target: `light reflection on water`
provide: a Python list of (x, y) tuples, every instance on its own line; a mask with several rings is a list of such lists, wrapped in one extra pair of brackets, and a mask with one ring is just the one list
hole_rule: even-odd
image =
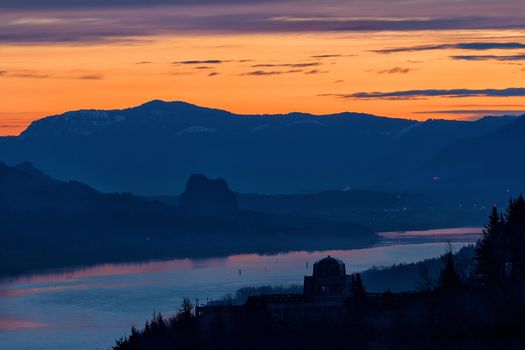
[(465, 245), (473, 243), (479, 238), (480, 228), (462, 228), (458, 229), (418, 231), (384, 234), (385, 239), (375, 246), (363, 249), (310, 252), (294, 252), (271, 255), (243, 254), (220, 258), (198, 259), (176, 259), (143, 263), (119, 264), (108, 264), (65, 271), (55, 271), (0, 281), (0, 348), (5, 349), (109, 349), (115, 339), (126, 333), (133, 323), (140, 327), (156, 310), (168, 315), (175, 312), (184, 296), (197, 298), (203, 303), (209, 298), (218, 298), (245, 286), (301, 284), (304, 275), (310, 274), (313, 262), (327, 255), (336, 256), (345, 262), (349, 272), (361, 271), (374, 266), (385, 266), (402, 262), (410, 263), (441, 255), (445, 250), (449, 242), (455, 250)]

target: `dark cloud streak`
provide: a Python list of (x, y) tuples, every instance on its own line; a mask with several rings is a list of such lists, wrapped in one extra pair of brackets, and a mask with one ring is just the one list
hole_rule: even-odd
[(324, 94), (319, 96), (330, 96), (347, 99), (385, 100), (411, 100), (432, 97), (457, 98), (464, 97), (525, 97), (525, 88), (507, 88), (505, 89), (438, 89), (416, 90), (412, 90), (388, 92), (360, 92), (349, 94)]
[(309, 57), (316, 59), (331, 58), (336, 58), (343, 57), (343, 55), (339, 54), (323, 54), (319, 55), (314, 55)]
[(315, 62), (311, 63), (293, 63), (273, 64), (257, 64), (250, 66), (253, 68), (260, 68), (279, 67), (287, 67), (298, 68), (313, 67), (321, 65), (321, 63)]
[(435, 50), (454, 49), (480, 51), (495, 49), (508, 50), (521, 49), (525, 49), (525, 44), (517, 42), (507, 42), (503, 43), (493, 42), (472, 42), (468, 43), (443, 44), (439, 45), (427, 45), (411, 47), (389, 48), (390, 49), (374, 50), (373, 52), (385, 54), (395, 53), (402, 52), (407, 52), (426, 51)]
[(184, 65), (192, 65), (211, 64), (221, 64), (225, 62), (226, 61), (214, 59), (209, 59), (211, 60), (196, 60), (178, 61), (172, 62), (173, 64)]
[(316, 69), (312, 69), (314, 70), (305, 71), (304, 74), (308, 75), (321, 74), (328, 73), (328, 71), (323, 71)]
[(452, 59), (456, 60), (479, 61), (489, 60), (506, 61), (521, 61), (525, 60), (525, 54), (522, 54), (518, 55), (500, 55), (502, 56), (494, 55), (459, 55), (451, 56)]
[(7, 78), (37, 79), (67, 79), (90, 80), (100, 80), (104, 79), (104, 75), (93, 73), (87, 73), (79, 75), (72, 74), (72, 75), (59, 76), (55, 76), (45, 73), (40, 72), (35, 70), (27, 69), (18, 69), (20, 70), (6, 71), (0, 71), (0, 76)]
[(104, 76), (103, 75), (95, 74), (86, 74), (88, 75), (83, 75), (75, 77), (73, 77), (73, 79), (86, 80), (103, 80), (104, 78)]
[(414, 70), (415, 69), (399, 67), (394, 67), (394, 68), (378, 71), (379, 74), (406, 74)]
[(495, 115), (499, 116), (506, 115), (520, 115), (525, 113), (525, 108), (521, 110), (507, 110), (485, 109), (459, 110), (443, 110), (423, 111), (419, 111), (413, 113), (417, 114), (441, 114), (464, 115)]
[(18, 70), (16, 71), (3, 71), (3, 74), (0, 74), (1, 75), (5, 77), (15, 78), (34, 79), (45, 79), (50, 78), (50, 75), (41, 73), (33, 70)]
[(279, 71), (262, 71), (260, 70), (248, 72), (240, 74), (242, 76), (268, 76), (277, 75), (288, 74), (299, 73), (303, 72), (303, 70), (299, 70), (295, 69), (297, 70)]

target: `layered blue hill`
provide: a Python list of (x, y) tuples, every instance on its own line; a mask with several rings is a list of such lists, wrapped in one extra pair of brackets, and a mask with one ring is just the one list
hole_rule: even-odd
[(214, 256), (245, 252), (276, 252), (297, 249), (312, 249), (316, 246), (332, 249), (343, 246), (349, 247), (370, 244), (378, 239), (372, 229), (357, 223), (287, 215), (278, 215), (237, 209), (236, 196), (222, 179), (213, 180), (199, 174), (190, 177), (180, 205), (171, 205), (122, 193), (102, 193), (80, 182), (65, 182), (54, 179), (27, 163), (12, 167), (0, 162), (0, 275), (21, 272), (39, 268), (68, 266), (82, 264), (170, 257)]
[[(525, 169), (522, 164), (515, 164), (512, 175), (505, 171), (494, 171), (481, 176), (478, 170), (486, 168), (486, 155), (499, 154), (512, 159), (525, 142), (521, 136), (523, 117), (489, 117), (474, 121), (429, 120), (424, 122), (354, 113), (343, 113), (319, 116), (301, 113), (278, 115), (239, 115), (220, 110), (205, 108), (181, 102), (152, 101), (131, 109), (106, 111), (90, 110), (76, 111), (35, 121), (19, 137), (0, 137), (0, 159), (12, 165), (28, 160), (54, 177), (64, 180), (73, 179), (88, 183), (98, 190), (131, 192), (144, 195), (161, 195), (182, 193), (188, 176), (196, 172), (227, 179), (234, 191), (248, 193), (307, 193), (348, 188), (397, 191), (415, 191), (438, 196), (445, 200), (456, 201), (469, 178), (475, 175), (481, 177), (467, 194), (478, 193), (487, 187), (485, 183), (496, 184), (497, 189), (465, 200), (479, 201), (481, 197), (488, 202), (505, 199), (508, 193), (501, 193), (500, 187), (508, 187), (509, 176), (522, 179)], [(475, 144), (485, 144), (484, 140), (493, 145), (487, 154)]]

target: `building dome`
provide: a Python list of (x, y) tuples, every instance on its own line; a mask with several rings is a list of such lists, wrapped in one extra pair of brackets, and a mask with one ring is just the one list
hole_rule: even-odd
[(315, 264), (324, 265), (343, 265), (344, 267), (344, 263), (339, 259), (332, 257), (329, 254), (328, 256), (316, 262)]
[(337, 277), (342, 277), (346, 275), (345, 264), (340, 260), (336, 258), (330, 257), (332, 256), (328, 256), (320, 260), (315, 263), (313, 269), (313, 276), (318, 278)]
[(305, 276), (304, 290), (304, 294), (308, 296), (344, 296), (348, 295), (349, 289), (349, 276), (346, 275), (346, 271), (345, 264), (340, 260), (330, 256), (324, 258), (313, 264), (313, 276)]

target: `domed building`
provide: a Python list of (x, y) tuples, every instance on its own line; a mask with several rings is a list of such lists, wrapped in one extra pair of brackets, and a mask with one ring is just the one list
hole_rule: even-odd
[(304, 287), (303, 294), (307, 297), (321, 297), (323, 296), (332, 297), (336, 296), (341, 297), (349, 296), (350, 292), (350, 276), (346, 274), (345, 264), (339, 259), (328, 256), (316, 262), (313, 267), (313, 276), (304, 276)]
[[(351, 311), (352, 302), (362, 302), (362, 296), (352, 300), (351, 285), (352, 277), (346, 274), (345, 264), (341, 260), (328, 256), (314, 263), (312, 276), (305, 276), (303, 294), (268, 294), (249, 296), (244, 305), (234, 305), (229, 301), (216, 303), (212, 302), (202, 306), (196, 305), (196, 315), (205, 322), (214, 322), (217, 313), (226, 319), (238, 319), (245, 316), (246, 308), (252, 310), (264, 310), (271, 319), (276, 322), (283, 320), (297, 320), (298, 322), (321, 321), (325, 319), (341, 319)], [(368, 293), (363, 291), (365, 300), (370, 303), (391, 305), (393, 298), (398, 302), (412, 302), (427, 298), (433, 294), (418, 291), (398, 293)]]
[(345, 306), (351, 295), (350, 281), (351, 277), (346, 274), (345, 264), (340, 259), (328, 256), (314, 263), (312, 276), (305, 276), (303, 294), (273, 294), (250, 296), (244, 305), (216, 304), (196, 307), (197, 316), (204, 318), (210, 322), (213, 318), (214, 313), (221, 313), (224, 317), (239, 318), (246, 306), (253, 307), (259, 306), (268, 312), (271, 318), (276, 321), (288, 318), (300, 320), (310, 319), (316, 321), (324, 317), (338, 318), (343, 317), (347, 310)]

